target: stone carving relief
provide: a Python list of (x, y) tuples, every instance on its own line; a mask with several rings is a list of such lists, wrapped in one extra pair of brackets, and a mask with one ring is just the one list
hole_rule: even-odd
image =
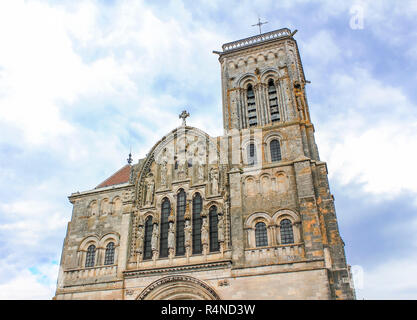
[(161, 182), (161, 187), (167, 187), (167, 161), (164, 159), (161, 164), (160, 166)]
[(207, 254), (209, 242), (209, 232), (208, 219), (207, 217), (203, 217), (202, 219), (201, 236), (201, 240), (203, 247), (203, 252)]
[(148, 177), (147, 181), (146, 198), (145, 204), (147, 205), (151, 205), (153, 203), (155, 186), (155, 182), (151, 173)]
[(151, 242), (151, 248), (153, 252), (157, 251), (158, 249), (158, 244), (159, 228), (157, 223), (154, 223), (153, 226), (153, 228)]
[(185, 238), (184, 242), (187, 254), (187, 256), (189, 256), (192, 243), (192, 229), (191, 224), (189, 219), (187, 219), (186, 221), (185, 219), (184, 236)]
[(175, 246), (175, 232), (174, 223), (172, 222), (169, 223), (168, 240), (168, 248), (173, 250)]
[(179, 180), (183, 180), (187, 178), (187, 160), (186, 162), (185, 160), (178, 163), (177, 175), (177, 179)]
[(213, 195), (217, 195), (219, 192), (219, 173), (217, 169), (216, 168), (212, 168), (210, 171), (210, 178), (211, 194)]
[(141, 255), (143, 253), (144, 237), (144, 227), (143, 222), (142, 224), (138, 224), (137, 228), (136, 245), (136, 252)]
[(223, 213), (219, 213), (218, 216), (218, 241), (221, 243), (225, 242), (224, 241), (224, 220)]
[(197, 178), (199, 182), (205, 181), (204, 180), (204, 168), (203, 164), (197, 163)]

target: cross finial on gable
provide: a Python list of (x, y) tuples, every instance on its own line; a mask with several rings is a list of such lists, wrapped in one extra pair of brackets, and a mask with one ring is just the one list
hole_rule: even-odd
[(127, 161), (130, 166), (133, 161), (132, 156), (130, 151), (129, 156), (127, 160)]
[(186, 118), (190, 116), (190, 114), (185, 110), (183, 110), (181, 114), (180, 113), (179, 118), (181, 118), (183, 122), (182, 123), (183, 126), (186, 126)]

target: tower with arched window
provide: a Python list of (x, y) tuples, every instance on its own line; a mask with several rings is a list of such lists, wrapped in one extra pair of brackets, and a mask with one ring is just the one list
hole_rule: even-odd
[(326, 163), (320, 160), (306, 96), (307, 83), (294, 33), (285, 28), (224, 44), (221, 51), (215, 51), (221, 64), (223, 125), (225, 132), (224, 136), (213, 137), (197, 128), (187, 125), (188, 112), (181, 112), (182, 124), (162, 137), (149, 151), (146, 157), (133, 164), (130, 156), (127, 164), (93, 189), (72, 194), (69, 198), (74, 207), (64, 244), (55, 299), (337, 299), (354, 299), (354, 292), (335, 213), (335, 207), (328, 180)]

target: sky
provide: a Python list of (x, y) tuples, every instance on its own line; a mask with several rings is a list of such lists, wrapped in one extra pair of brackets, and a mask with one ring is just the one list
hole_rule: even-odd
[(327, 163), (331, 191), (334, 195), (340, 233), (344, 241), (347, 260), (352, 267), (357, 299), (417, 299), (417, 109), (417, 0), (344, 1), (265, 0), (257, 1), (133, 1), (1, 0), (0, 5), (0, 299), (50, 299), (54, 296), (62, 246), (73, 208), (67, 198), (72, 192), (90, 190), (127, 163), (130, 147), (135, 161), (144, 157), (160, 138), (181, 124), (178, 114), (185, 108), (191, 113), (186, 123), (201, 129), (212, 136), (222, 135), (220, 64), (213, 50), (221, 51), (221, 44), (258, 34), (257, 17), (267, 21), (262, 30), (266, 32), (286, 27), (294, 30), (308, 84), (306, 90), (320, 158)]

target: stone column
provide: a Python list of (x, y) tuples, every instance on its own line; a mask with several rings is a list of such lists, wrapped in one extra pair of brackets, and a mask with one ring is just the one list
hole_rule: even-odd
[(120, 245), (119, 249), (117, 273), (118, 277), (122, 276), (123, 272), (126, 268), (128, 256), (128, 249), (129, 245), (128, 244), (130, 235), (132, 215), (131, 209), (131, 205), (125, 205), (124, 205), (120, 230)]
[(322, 233), (320, 228), (320, 224), (314, 189), (313, 179), (311, 170), (310, 161), (308, 159), (293, 163), (294, 166), (299, 206), (302, 224), (302, 231), (305, 244), (306, 259), (312, 259), (323, 258), (323, 250)]
[(275, 223), (271, 223), (268, 227), (270, 239), (269, 244), (270, 246), (274, 246), (277, 245), (276, 227), (276, 225)]
[(245, 258), (244, 253), (244, 242), (241, 240), (244, 239), (244, 224), (242, 214), (242, 201), (241, 196), (242, 192), (241, 187), (241, 172), (236, 168), (229, 171), (230, 191), (230, 209), (231, 229), (232, 253), (232, 257), (235, 266), (243, 266)]

